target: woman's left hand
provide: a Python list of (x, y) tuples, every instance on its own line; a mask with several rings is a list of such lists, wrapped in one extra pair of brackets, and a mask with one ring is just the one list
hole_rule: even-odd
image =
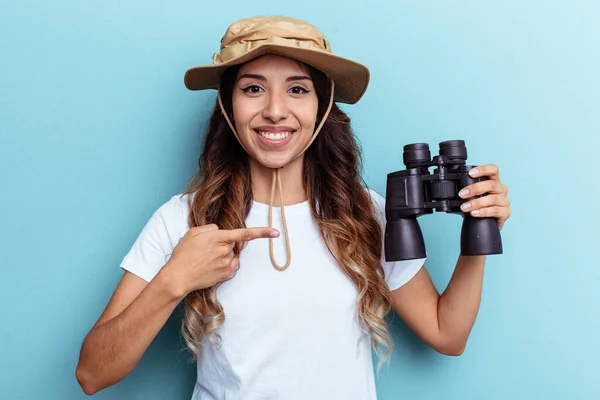
[(511, 214), (510, 207), (511, 202), (507, 196), (508, 192), (508, 187), (500, 182), (499, 169), (495, 164), (478, 166), (468, 172), (474, 178), (486, 176), (490, 179), (476, 183), (467, 186), (460, 191), (459, 196), (465, 199), (469, 199), (475, 196), (486, 194), (486, 196), (474, 199), (466, 202), (462, 204), (461, 208), (463, 212), (468, 212), (474, 217), (492, 217), (497, 218), (499, 227), (501, 230)]

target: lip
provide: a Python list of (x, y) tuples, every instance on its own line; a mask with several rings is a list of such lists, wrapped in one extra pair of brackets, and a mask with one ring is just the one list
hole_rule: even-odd
[(278, 140), (272, 140), (262, 137), (257, 129), (254, 130), (261, 146), (266, 149), (278, 149), (283, 147), (287, 145), (292, 139), (295, 133), (295, 129), (283, 129), (275, 131), (276, 130), (263, 130), (261, 126), (260, 130), (264, 132), (274, 133), (287, 132), (291, 132), (287, 138)]
[(295, 133), (296, 129), (289, 126), (261, 126), (253, 128), (255, 131), (259, 131), (271, 133), (290, 132)]

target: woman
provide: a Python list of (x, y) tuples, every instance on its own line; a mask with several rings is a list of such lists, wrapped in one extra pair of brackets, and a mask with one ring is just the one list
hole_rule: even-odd
[[(424, 259), (389, 263), (382, 260), (382, 233), (385, 222), (383, 197), (362, 185), (358, 149), (347, 117), (334, 102), (356, 103), (365, 91), (370, 77), (365, 66), (332, 54), (328, 40), (316, 28), (300, 20), (280, 17), (257, 17), (232, 23), (221, 42), (221, 53), (215, 55), (213, 65), (193, 68), (186, 73), (186, 86), (193, 90), (218, 88), (218, 101), (210, 121), (199, 172), (183, 195), (170, 198), (150, 219), (121, 265), (125, 272), (107, 307), (84, 342), (77, 371), (78, 380), (86, 393), (93, 393), (124, 378), (132, 370), (180, 300), (187, 300), (182, 332), (197, 361), (198, 376), (193, 399), (376, 399), (371, 352), (373, 346), (383, 363), (393, 347), (383, 318), (391, 308), (427, 343), (443, 354), (458, 355), (463, 351), (478, 310), (485, 257), (460, 257), (447, 290), (440, 297), (423, 265)], [(479, 166), (477, 175), (491, 178), (467, 188), (466, 198), (486, 193), (490, 195), (467, 202), (462, 209), (474, 215), (497, 218), (501, 228), (510, 213), (506, 187), (501, 184), (496, 166)], [(280, 207), (273, 207), (276, 192)]]

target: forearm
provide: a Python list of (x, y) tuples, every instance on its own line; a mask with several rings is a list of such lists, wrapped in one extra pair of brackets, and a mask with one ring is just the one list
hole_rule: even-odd
[(83, 343), (80, 358), (77, 375), (86, 393), (91, 394), (116, 383), (124, 378), (133, 370), (152, 341), (164, 325), (175, 308), (183, 298), (174, 291), (168, 283), (168, 277), (162, 270), (144, 289), (132, 303), (120, 314), (114, 318), (92, 329)]
[(480, 304), (485, 261), (485, 256), (460, 256), (451, 279), (446, 289), (439, 298), (438, 317), (440, 333), (445, 347), (449, 353), (459, 354), (463, 351), (477, 315)]

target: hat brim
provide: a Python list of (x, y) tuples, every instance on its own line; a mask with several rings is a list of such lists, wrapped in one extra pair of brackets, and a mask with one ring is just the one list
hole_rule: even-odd
[(349, 59), (323, 51), (314, 50), (269, 44), (265, 44), (250, 51), (241, 56), (218, 65), (210, 65), (193, 67), (186, 71), (184, 79), (185, 86), (191, 90), (218, 89), (221, 73), (229, 67), (247, 62), (261, 55), (269, 53), (285, 56), (308, 64), (327, 74), (335, 83), (334, 100), (343, 103), (354, 104), (359, 101), (365, 92), (369, 83), (370, 75), (368, 67)]

